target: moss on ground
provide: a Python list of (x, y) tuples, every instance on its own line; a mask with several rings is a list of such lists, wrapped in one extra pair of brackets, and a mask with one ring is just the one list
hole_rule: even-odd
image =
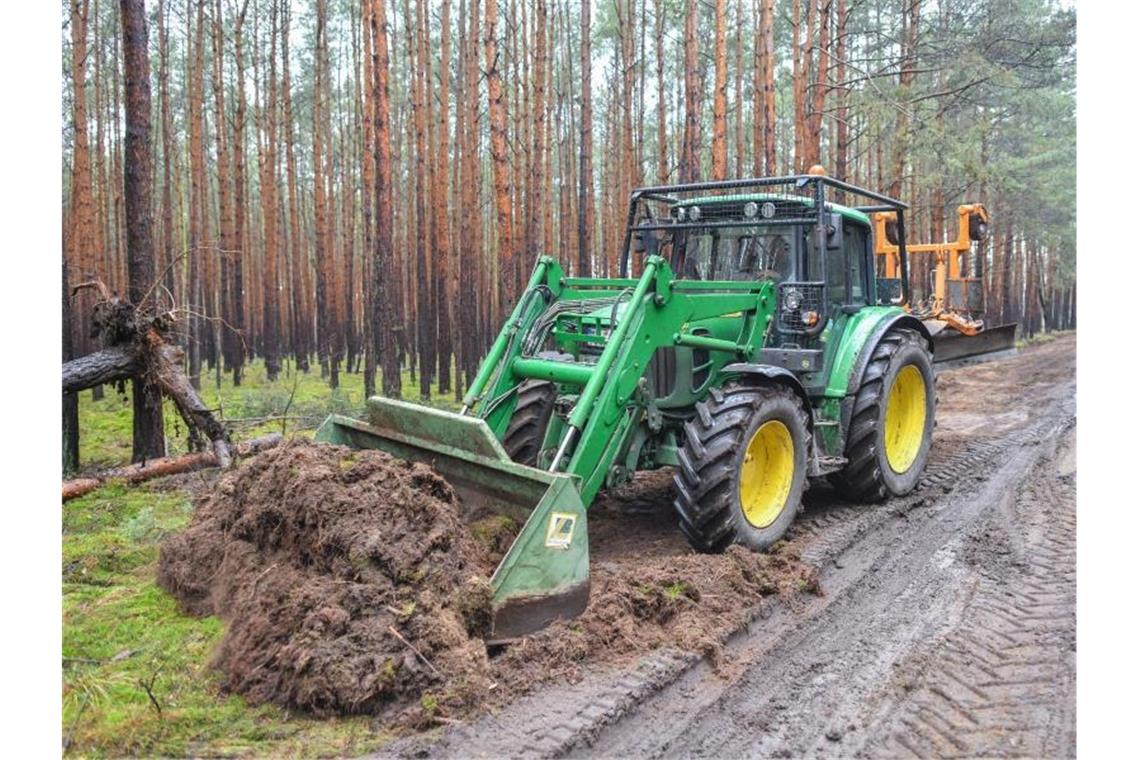
[(240, 697), (222, 695), (216, 674), (209, 668), (210, 657), (224, 630), (218, 618), (195, 619), (181, 614), (173, 599), (155, 585), (157, 546), (163, 536), (187, 523), (192, 507), (183, 492), (111, 485), (63, 505), (63, 729), (68, 755), (92, 757), (145, 756), (340, 756), (366, 753), (383, 743), (386, 737), (373, 731), (366, 717), (319, 721), (296, 716), (274, 706), (249, 707)]
[[(154, 584), (159, 540), (188, 523), (192, 507), (185, 493), (149, 485), (134, 487), (112, 484), (63, 505), (63, 729), (68, 754), (78, 756), (346, 756), (366, 753), (386, 741), (364, 717), (324, 720), (307, 719), (273, 706), (250, 707), (239, 697), (222, 695), (217, 675), (208, 667), (211, 654), (224, 632), (218, 618), (195, 619), (181, 614), (172, 598)], [(268, 382), (262, 361), (247, 366), (241, 387), (234, 387), (231, 375), (203, 374), (202, 399), (232, 426), (237, 441), (270, 432), (311, 434), (329, 412), (361, 416), (364, 406), (363, 375), (341, 374), (341, 387), (333, 391), (317, 369), (296, 374), (288, 364), (276, 382)], [(131, 457), (131, 404), (129, 383), (123, 390), (107, 387), (103, 399), (95, 402), (89, 390), (80, 397), (81, 464), (85, 470), (125, 464)], [(170, 454), (186, 452), (186, 428), (168, 401), (164, 416)], [(419, 400), (418, 385), (407, 372), (403, 378), (404, 398)], [(458, 409), (452, 394), (435, 395), (427, 402), (445, 408)]]

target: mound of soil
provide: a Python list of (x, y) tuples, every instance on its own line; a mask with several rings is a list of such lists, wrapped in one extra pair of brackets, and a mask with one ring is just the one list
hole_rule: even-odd
[(452, 488), (426, 465), (408, 463), (377, 451), (358, 451), (295, 438), (244, 463), (198, 496), (191, 526), (161, 546), (159, 581), (192, 615), (219, 615), (228, 625), (214, 660), (226, 688), (254, 703), (272, 702), (320, 716), (348, 713), (378, 714), (386, 725), (426, 726), (440, 719), (460, 718), (509, 701), (542, 681), (575, 679), (588, 663), (631, 661), (661, 646), (700, 652), (717, 662), (725, 639), (754, 615), (763, 596), (818, 590), (812, 571), (787, 546), (761, 555), (736, 546), (719, 555), (694, 554), (674, 525), (670, 471), (640, 473), (633, 483), (604, 496), (590, 509), (591, 596), (585, 613), (489, 653), (483, 639), (490, 620), (490, 573), (520, 527), (508, 517), (465, 515)]
[(158, 581), (193, 615), (219, 615), (228, 625), (214, 662), (223, 674), (224, 689), (244, 695), (251, 703), (273, 702), (321, 716), (346, 713), (380, 713), (410, 724), (440, 713), (460, 714), (482, 700), (491, 684), (483, 634), (490, 619), (490, 558), (461, 523), (458, 499), (448, 484), (425, 465), (408, 463), (377, 451), (360, 451), (296, 438), (253, 458), (218, 480), (214, 488), (199, 498), (191, 525), (162, 544)]

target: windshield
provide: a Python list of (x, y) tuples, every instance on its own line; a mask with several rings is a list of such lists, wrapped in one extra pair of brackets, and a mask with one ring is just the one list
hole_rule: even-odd
[(707, 280), (752, 280), (767, 279), (780, 282), (793, 278), (795, 247), (794, 228), (790, 226), (755, 226), (748, 227), (699, 228), (688, 230), (678, 242), (682, 261), (680, 269), (684, 278)]

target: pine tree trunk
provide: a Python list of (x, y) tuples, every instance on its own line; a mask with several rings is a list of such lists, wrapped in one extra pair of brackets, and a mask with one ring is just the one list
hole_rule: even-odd
[(657, 99), (657, 182), (662, 185), (667, 184), (670, 173), (668, 157), (667, 119), (667, 105), (665, 89), (664, 23), (665, 19), (663, 0), (654, 0), (655, 10), (655, 43), (656, 65)]
[(819, 21), (819, 47), (816, 68), (816, 79), (812, 96), (812, 105), (808, 131), (808, 142), (805, 152), (805, 163), (809, 166), (822, 163), (821, 144), (825, 100), (828, 88), (827, 81), (830, 24), (831, 6), (830, 0), (821, 0), (822, 4), (818, 11)]
[(499, 44), (496, 31), (498, 11), (497, 0), (484, 0), (486, 4), (484, 39), (485, 73), (487, 79), (489, 106), (491, 156), (494, 194), (497, 223), (497, 248), (500, 264), (500, 272), (508, 275), (499, 277), (500, 295), (500, 312), (504, 313), (513, 305), (516, 295), (514, 285), (514, 265), (509, 169), (507, 153), (507, 115), (501, 79)]
[[(190, 196), (188, 286), (188, 354), (190, 383), (196, 390), (201, 387), (202, 320), (204, 312), (202, 263), (206, 253), (205, 191), (206, 177), (203, 138), (205, 116), (203, 110), (204, 0), (196, 0), (193, 18), (194, 26), (189, 105), (190, 159)], [(191, 24), (191, 15), (188, 8), (187, 24)]]
[(265, 101), (262, 115), (264, 135), (264, 151), (261, 175), (261, 192), (264, 238), (264, 267), (262, 272), (264, 299), (262, 337), (262, 348), (268, 380), (274, 382), (280, 371), (279, 346), (278, 264), (277, 215), (278, 204), (277, 193), (277, 128), (276, 124), (277, 92), (276, 68), (277, 34), (277, 3), (273, 0), (270, 5), (270, 49)]
[(846, 71), (847, 29), (848, 19), (847, 0), (836, 0), (836, 33), (835, 37), (836, 79), (838, 83), (836, 92), (835, 141), (835, 177), (841, 181), (848, 182), (848, 121)]
[[(155, 270), (151, 223), (151, 105), (145, 0), (121, 0), (120, 6), (123, 41), (126, 135), (125, 147), (124, 198), (127, 226), (129, 300), (144, 313), (151, 312), (154, 302)], [(133, 424), (133, 462), (165, 455), (161, 391), (145, 374), (132, 380)]]
[(686, 0), (686, 10), (684, 30), (684, 86), (685, 114), (683, 144), (680, 172), (680, 182), (695, 182), (700, 175), (699, 156), (700, 126), (700, 89), (697, 48), (698, 44), (698, 0)]
[[(63, 393), (62, 398), (62, 470), (65, 477), (79, 468), (79, 435), (78, 398), (75, 393)], [(72, 300), (68, 277), (69, 272), (67, 256), (63, 255), (62, 263), (62, 360), (65, 364), (75, 358), (73, 347), (73, 327), (71, 304)]]
[(451, 147), (449, 135), (449, 90), (451, 41), (450, 37), (451, 17), (451, 0), (443, 0), (440, 27), (441, 31), (440, 52), (438, 135), (438, 163), (435, 180), (435, 215), (437, 227), (438, 248), (435, 252), (437, 259), (436, 273), (437, 281), (438, 390), (440, 394), (451, 393), (451, 373), (452, 351), (451, 316), (454, 305), (454, 295), (452, 291), (451, 273), (453, 253), (449, 220), (449, 177), (450, 173), (449, 158)]
[(727, 99), (726, 0), (715, 0), (714, 48), (714, 65), (715, 69), (712, 147), (712, 179), (716, 181), (725, 180), (727, 171), (726, 115)]
[(763, 69), (762, 74), (764, 98), (764, 108), (763, 117), (765, 174), (776, 174), (776, 104), (774, 78), (775, 61), (774, 34), (774, 0), (761, 0), (762, 5)]
[[(583, 3), (581, 9), (581, 44), (580, 67), (581, 84), (578, 204), (578, 252), (577, 275), (581, 277), (593, 276), (592, 240), (594, 228), (593, 139), (593, 107), (591, 91), (592, 64), (591, 45), (590, 3)], [(490, 4), (496, 0), (484, 0)]]
[(394, 331), (396, 326), (398, 281), (392, 244), (393, 220), (392, 197), (392, 162), (390, 142), (389, 79), (389, 59), (384, 0), (372, 0), (373, 67), (373, 96), (375, 188), (375, 217), (376, 231), (374, 238), (373, 287), (376, 298), (373, 303), (374, 345), (382, 375), (382, 391), (385, 396), (398, 398), (401, 393), (398, 347)]
[[(72, 111), (71, 126), (73, 133), (70, 214), (66, 239), (69, 250), (64, 253), (70, 259), (77, 281), (106, 278), (99, 260), (98, 241), (95, 234), (94, 204), (92, 182), (91, 153), (88, 141), (86, 98), (86, 84), (87, 34), (90, 7), (88, 0), (70, 0)], [(89, 353), (94, 347), (90, 339), (90, 313), (95, 301), (88, 290), (79, 292), (76, 302), (75, 350), (79, 354)], [(102, 124), (102, 114), (97, 114), (97, 123)], [(97, 145), (97, 150), (101, 156), (102, 146)]]

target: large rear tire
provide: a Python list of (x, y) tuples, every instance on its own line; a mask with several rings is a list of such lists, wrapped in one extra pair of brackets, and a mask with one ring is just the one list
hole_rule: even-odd
[(674, 506), (681, 530), (695, 549), (704, 552), (720, 552), (733, 542), (761, 551), (782, 537), (794, 519), (799, 508), (807, 471), (809, 417), (793, 390), (780, 385), (754, 385), (730, 383), (711, 391), (707, 399), (697, 404), (695, 417), (684, 425), (684, 440), (678, 452), (680, 464), (674, 477), (675, 489)]
[(901, 328), (889, 331), (876, 347), (865, 370), (855, 400), (847, 434), (846, 455), (848, 462), (843, 470), (831, 479), (842, 495), (854, 501), (871, 502), (908, 493), (917, 486), (927, 461), (932, 440), (935, 412), (934, 376), (931, 355), (924, 338), (914, 330)]

